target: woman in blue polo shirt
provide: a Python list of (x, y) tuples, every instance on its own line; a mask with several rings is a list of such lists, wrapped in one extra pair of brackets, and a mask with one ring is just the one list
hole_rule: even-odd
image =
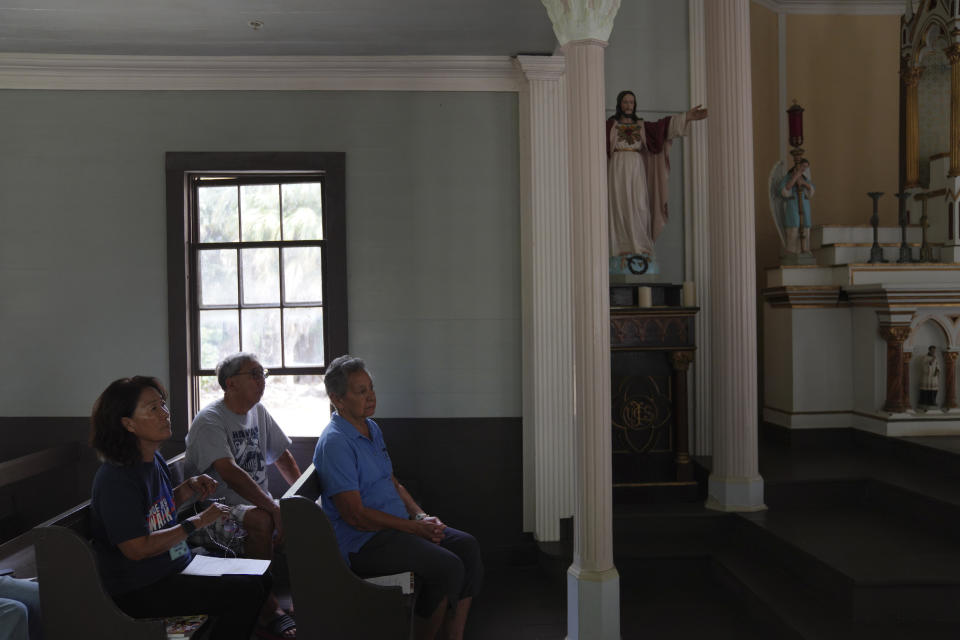
[(361, 576), (413, 571), (420, 587), (415, 606), (415, 638), (433, 640), (443, 625), (445, 638), (461, 640), (472, 599), (482, 582), (483, 567), (477, 542), (471, 535), (447, 526), (436, 517), (427, 515), (394, 476), (392, 465), (380, 428), (370, 418), (376, 411), (376, 398), (372, 381), (361, 359), (343, 355), (328, 364), (324, 378), (327, 395), (337, 409), (317, 443), (313, 460), (321, 482), (323, 508), (334, 528), (341, 554), (354, 571)]

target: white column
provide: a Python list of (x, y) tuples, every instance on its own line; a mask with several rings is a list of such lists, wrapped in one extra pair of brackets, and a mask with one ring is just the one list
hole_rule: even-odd
[(543, 0), (567, 60), (572, 206), (574, 369), (575, 395), (575, 460), (576, 480), (573, 563), (568, 571), (568, 638), (575, 640), (619, 640), (619, 576), (613, 564), (612, 515), (612, 478), (609, 314), (608, 225), (604, 128), (605, 113), (604, 50), (620, 0)]
[[(711, 308), (710, 247), (708, 198), (708, 172), (707, 127), (695, 125), (685, 143), (685, 206), (689, 211), (689, 222), (684, 221), (688, 239), (686, 250), (687, 260), (686, 271), (696, 283), (697, 305), (701, 308), (695, 319), (695, 331), (698, 349), (693, 366), (692, 421), (693, 434), (691, 452), (697, 455), (711, 455), (712, 420), (710, 346), (711, 340), (709, 318)], [(704, 42), (704, 0), (689, 0), (690, 83), (691, 105), (707, 104), (706, 57)]]
[(711, 0), (705, 4), (708, 106), (710, 110), (708, 122), (710, 214), (712, 288), (716, 294), (711, 301), (713, 416), (713, 470), (709, 480), (707, 507), (731, 511), (763, 510), (763, 481), (759, 474), (757, 455), (757, 347), (753, 167), (749, 0)]
[(559, 541), (559, 520), (574, 515), (573, 445), (574, 425), (572, 320), (570, 308), (571, 294), (571, 258), (568, 123), (564, 56), (518, 56), (516, 60), (527, 81), (520, 92), (522, 227), (524, 418), (525, 530), (532, 531), (538, 541)]

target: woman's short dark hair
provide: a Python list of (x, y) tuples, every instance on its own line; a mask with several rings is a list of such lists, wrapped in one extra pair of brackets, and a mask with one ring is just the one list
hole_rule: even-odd
[[(618, 121), (623, 117), (631, 117), (635, 122), (639, 120), (636, 114), (637, 107), (635, 94), (632, 91), (624, 90), (617, 95), (615, 113), (613, 117)], [(624, 114), (621, 109), (622, 98), (626, 95), (630, 95), (634, 97), (635, 105), (633, 114)]]
[(124, 427), (121, 419), (132, 417), (143, 391), (149, 388), (155, 389), (165, 401), (167, 397), (166, 390), (157, 378), (148, 376), (136, 376), (129, 378), (122, 378), (114, 381), (103, 391), (94, 404), (91, 417), (90, 445), (97, 451), (101, 458), (119, 464), (133, 464), (139, 461), (141, 454), (139, 448), (138, 438)]
[(354, 372), (366, 370), (364, 361), (360, 358), (349, 355), (344, 355), (335, 359), (327, 365), (324, 376), (324, 382), (328, 397), (343, 397), (347, 391), (349, 376)]

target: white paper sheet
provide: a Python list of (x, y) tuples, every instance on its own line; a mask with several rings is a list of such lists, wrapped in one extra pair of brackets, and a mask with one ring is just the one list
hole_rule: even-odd
[(230, 574), (263, 575), (271, 564), (269, 560), (238, 558), (227, 558), (199, 555), (195, 555), (187, 567), (181, 573), (185, 575), (216, 576)]

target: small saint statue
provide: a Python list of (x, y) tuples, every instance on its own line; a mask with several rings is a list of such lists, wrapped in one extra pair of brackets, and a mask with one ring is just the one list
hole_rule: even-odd
[(929, 408), (936, 408), (936, 397), (939, 390), (940, 380), (939, 378), (940, 370), (936, 353), (936, 347), (931, 345), (923, 359), (923, 375), (921, 379), (918, 406), (921, 411), (925, 411)]

